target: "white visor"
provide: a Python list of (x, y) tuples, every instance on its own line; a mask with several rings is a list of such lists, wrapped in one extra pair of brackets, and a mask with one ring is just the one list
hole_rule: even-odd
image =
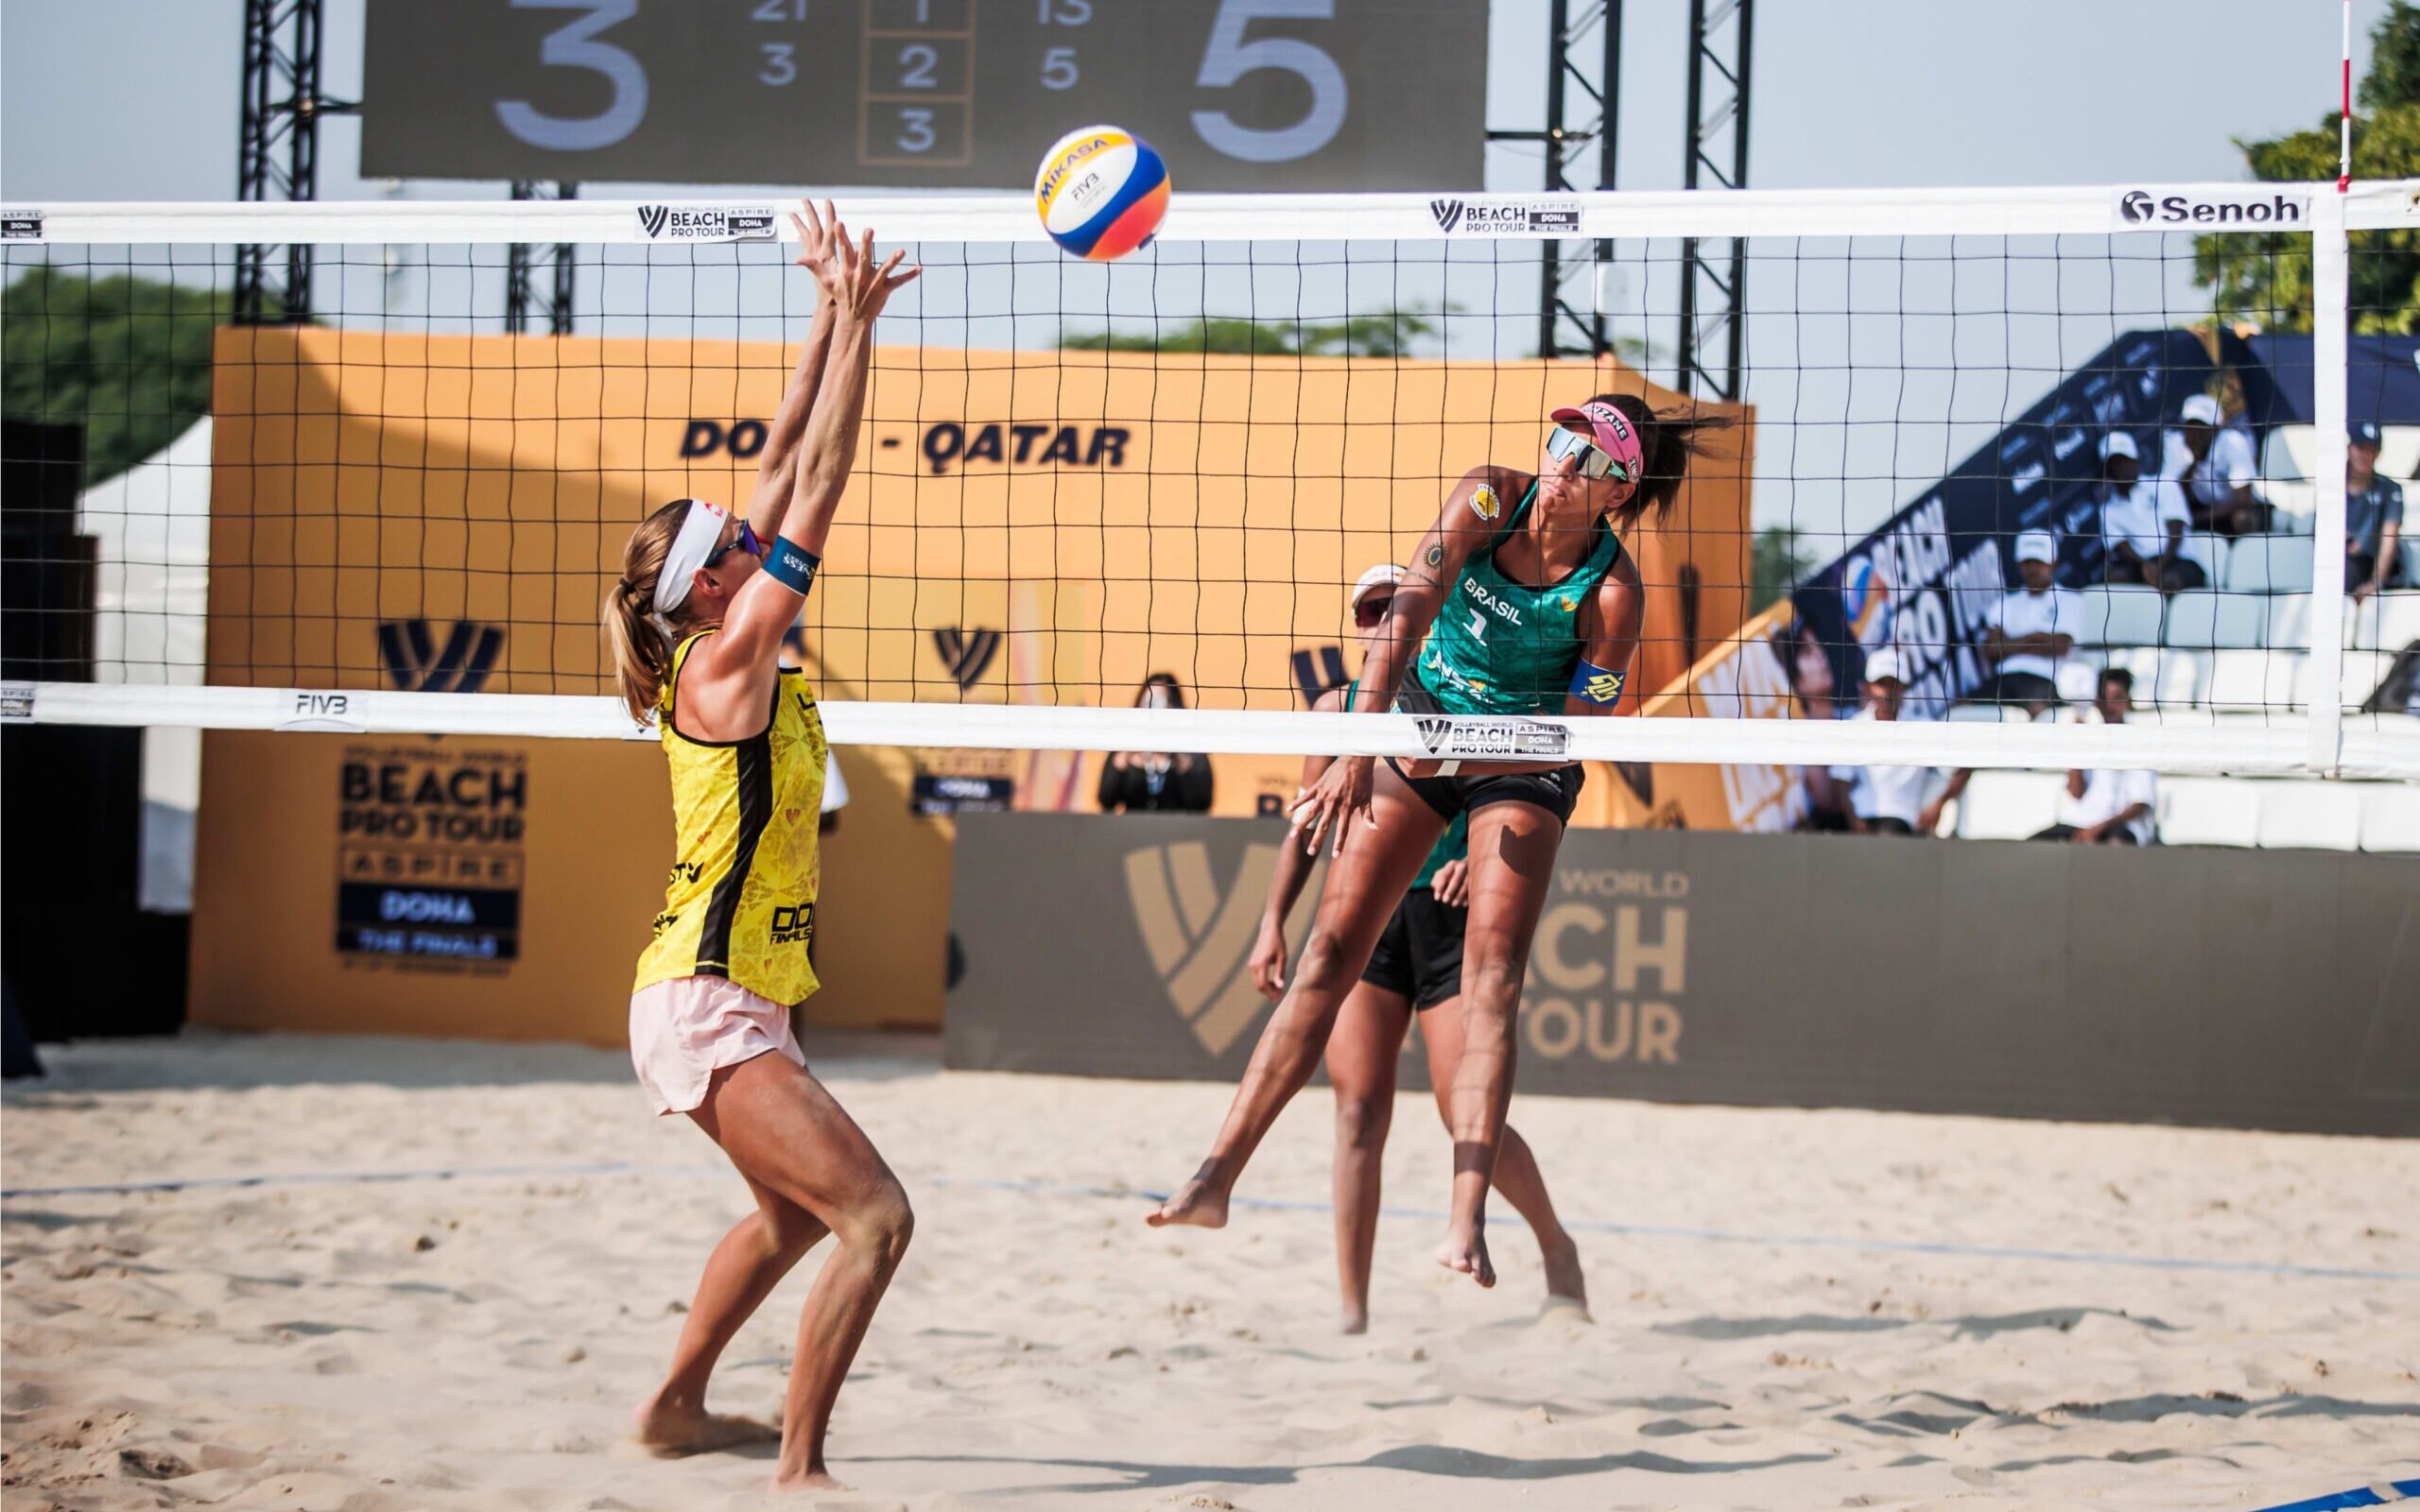
[(667, 616), (686, 599), (695, 575), (713, 553), (731, 516), (719, 507), (702, 500), (692, 500), (660, 573), (652, 600), (657, 614)]

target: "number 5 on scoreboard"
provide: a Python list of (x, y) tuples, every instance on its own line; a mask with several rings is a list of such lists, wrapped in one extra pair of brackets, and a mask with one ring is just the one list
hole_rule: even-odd
[(1267, 129), (1241, 127), (1226, 112), (1195, 111), (1190, 118), (1197, 132), (1207, 145), (1229, 157), (1251, 163), (1288, 163), (1315, 153), (1332, 142), (1346, 122), (1349, 85), (1335, 59), (1313, 43), (1292, 38), (1264, 38), (1247, 43), (1243, 36), (1253, 20), (1334, 19), (1334, 0), (1220, 0), (1197, 80), (1201, 88), (1225, 89), (1258, 70), (1270, 69), (1295, 74), (1309, 86), (1313, 100), (1305, 117), (1290, 127)]

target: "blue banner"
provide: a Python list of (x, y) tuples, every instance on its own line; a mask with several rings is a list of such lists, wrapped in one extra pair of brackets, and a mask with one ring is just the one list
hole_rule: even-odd
[[(1854, 709), (1868, 649), (1894, 643), (1909, 661), (1913, 713), (1935, 714), (1989, 675), (1978, 645), (1987, 607), (2015, 583), (2013, 539), (2023, 530), (2045, 527), (2062, 538), (2058, 580), (2070, 586), (2100, 581), (2104, 556), (2092, 490), (2099, 476), (2100, 438), (2114, 428), (2132, 433), (2149, 473), (2160, 465), (2162, 425), (2172, 421), (2187, 396), (2211, 391), (2219, 373), (2198, 335), (2187, 330), (2127, 333), (2080, 368), (1917, 499), (1793, 592), (1799, 617), (1828, 655), (1845, 704)], [(2274, 387), (2245, 344), (2230, 334), (2221, 338), (2228, 365), (2259, 416), (2275, 412)]]

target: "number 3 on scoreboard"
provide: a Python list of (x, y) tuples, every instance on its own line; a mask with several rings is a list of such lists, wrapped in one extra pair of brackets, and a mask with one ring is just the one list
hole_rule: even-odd
[(1334, 19), (1334, 0), (1220, 0), (1197, 80), (1198, 87), (1219, 89), (1229, 88), (1253, 72), (1269, 69), (1295, 74), (1309, 86), (1313, 100), (1303, 119), (1289, 127), (1267, 129), (1241, 127), (1224, 111), (1195, 111), (1190, 118), (1197, 132), (1209, 146), (1232, 158), (1250, 163), (1284, 163), (1309, 156), (1331, 143), (1346, 122), (1349, 86), (1340, 68), (1328, 53), (1312, 43), (1294, 38), (1264, 38), (1247, 43), (1243, 35), (1254, 19)]
[(590, 151), (613, 146), (629, 137), (644, 120), (648, 99), (646, 73), (637, 57), (618, 45), (596, 40), (597, 34), (636, 15), (639, 0), (510, 0), (513, 9), (573, 9), (587, 13), (549, 34), (542, 43), (541, 60), (544, 66), (581, 69), (604, 76), (613, 92), (606, 108), (593, 116), (565, 118), (547, 114), (525, 100), (498, 101), (494, 108), (503, 126), (522, 142), (552, 151)]

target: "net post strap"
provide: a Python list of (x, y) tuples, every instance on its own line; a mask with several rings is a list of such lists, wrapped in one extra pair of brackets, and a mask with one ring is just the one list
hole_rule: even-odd
[(2314, 198), (2312, 230), (2314, 423), (2316, 430), (2314, 554), (2310, 627), (2308, 765), (2312, 771), (2334, 777), (2342, 768), (2343, 634), (2347, 529), (2349, 247), (2343, 197), (2325, 193)]

